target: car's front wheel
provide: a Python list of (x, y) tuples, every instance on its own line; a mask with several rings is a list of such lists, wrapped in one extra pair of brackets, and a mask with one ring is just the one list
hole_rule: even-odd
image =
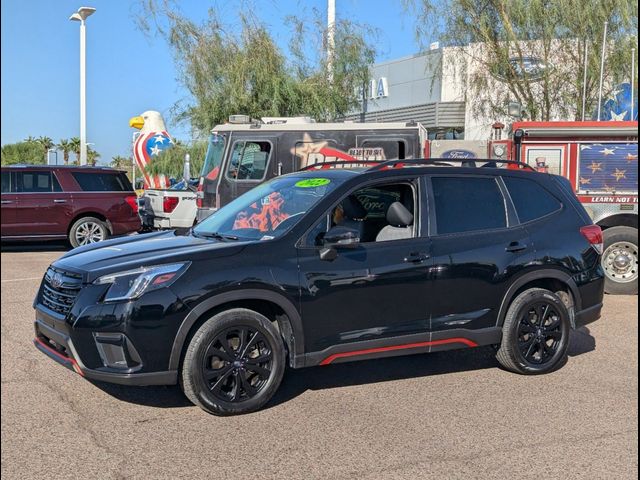
[(210, 413), (217, 415), (229, 415), (246, 413), (257, 410), (270, 400), (280, 385), (285, 367), (285, 349), (276, 326), (262, 315), (251, 310), (238, 308), (222, 312), (207, 320), (194, 334), (186, 350), (181, 371), (181, 386), (186, 396), (194, 403)]
[(526, 374), (535, 374), (546, 373), (553, 370), (564, 362), (566, 358), (571, 326), (568, 309), (558, 295), (548, 290), (539, 288), (531, 288), (519, 294), (511, 304), (504, 321), (502, 342), (496, 356), (500, 364), (507, 369), (517, 373)]

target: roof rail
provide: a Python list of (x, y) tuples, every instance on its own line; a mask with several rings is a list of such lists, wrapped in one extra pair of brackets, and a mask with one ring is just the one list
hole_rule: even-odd
[[(398, 159), (379, 162), (374, 166), (368, 169), (368, 171), (377, 171), (394, 167), (398, 165), (404, 165), (427, 166), (431, 165), (440, 166), (452, 166), (451, 163), (460, 163), (462, 167), (483, 168), (497, 168), (498, 163), (502, 164), (515, 165), (535, 172), (537, 170), (525, 163), (511, 160), (491, 159), (484, 159), (480, 158), (466, 159), (434, 158), (428, 159)], [(478, 167), (476, 162), (488, 162), (484, 165)]]

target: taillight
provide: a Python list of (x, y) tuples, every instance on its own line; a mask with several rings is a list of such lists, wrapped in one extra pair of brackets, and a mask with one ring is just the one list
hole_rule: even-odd
[(203, 206), (204, 192), (203, 183), (204, 177), (201, 177), (196, 191), (196, 205), (198, 208), (202, 208)]
[(133, 213), (137, 214), (138, 212), (138, 201), (137, 196), (126, 196), (125, 199), (126, 203), (130, 206), (133, 212)]
[(581, 234), (585, 237), (590, 244), (598, 253), (598, 254), (602, 255), (604, 249), (603, 236), (602, 230), (600, 226), (596, 225), (589, 225), (583, 226), (580, 230)]
[(163, 211), (166, 213), (172, 213), (175, 209), (179, 202), (179, 198), (177, 197), (164, 197), (163, 200)]

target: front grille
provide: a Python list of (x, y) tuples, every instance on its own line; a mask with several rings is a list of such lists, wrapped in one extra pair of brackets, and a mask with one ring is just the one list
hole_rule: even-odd
[(69, 312), (81, 287), (81, 276), (77, 274), (66, 272), (50, 267), (45, 274), (41, 297), (42, 304), (48, 308), (60, 314), (65, 315)]

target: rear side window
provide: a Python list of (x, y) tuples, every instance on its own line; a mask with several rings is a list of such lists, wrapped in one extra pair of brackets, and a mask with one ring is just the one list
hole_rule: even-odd
[(130, 191), (132, 188), (130, 183), (124, 174), (116, 173), (75, 172), (71, 174), (79, 185), (82, 191), (103, 192), (109, 192)]
[(25, 193), (46, 193), (54, 191), (58, 191), (59, 186), (56, 181), (56, 189), (53, 188), (54, 186), (51, 173), (47, 171), (29, 171), (25, 172), (17, 172), (16, 176), (17, 186), (17, 191)]
[(431, 181), (435, 200), (435, 207), (437, 230), (438, 234), (445, 234), (460, 233), (490, 229), (505, 228), (507, 224), (506, 210), (503, 196), (497, 183), (494, 178), (454, 177), (433, 177)]
[(562, 205), (560, 201), (544, 188), (535, 181), (521, 178), (509, 177), (504, 177), (504, 181), (514, 204), (517, 212), (518, 217), (521, 223), (525, 223), (547, 215), (560, 209)]

